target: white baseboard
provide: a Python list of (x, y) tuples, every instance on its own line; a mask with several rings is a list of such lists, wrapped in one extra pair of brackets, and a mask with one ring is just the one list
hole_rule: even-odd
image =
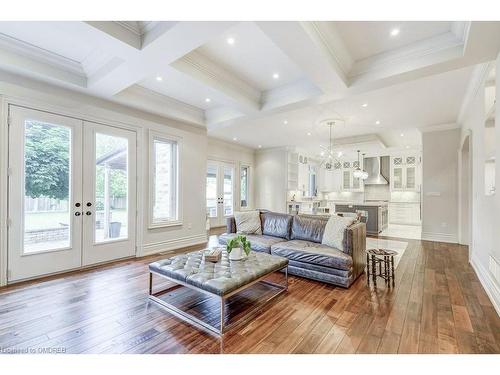
[(185, 247), (197, 245), (205, 243), (209, 240), (206, 233), (202, 234), (174, 239), (170, 240), (147, 244), (144, 244), (142, 256), (146, 256), (162, 252), (170, 251)]
[(498, 315), (500, 316), (500, 287), (494, 279), (487, 269), (485, 269), (482, 265), (476, 258), (473, 253), (470, 260), (470, 263), (476, 274), (481, 284), (485, 290)]
[(452, 243), (458, 243), (458, 238), (456, 234), (441, 233), (431, 232), (422, 232), (422, 240), (441, 242)]

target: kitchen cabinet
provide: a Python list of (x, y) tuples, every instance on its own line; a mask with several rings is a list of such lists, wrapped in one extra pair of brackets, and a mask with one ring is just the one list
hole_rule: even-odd
[(405, 155), (401, 156), (395, 156), (391, 157), (391, 191), (420, 191), (420, 180), (419, 176), (420, 172), (420, 157), (415, 155)]
[(298, 170), (298, 190), (304, 192), (306, 195), (309, 189), (309, 165), (302, 162), (301, 164), (299, 161)]
[(421, 225), (420, 208), (420, 202), (390, 202), (389, 205), (389, 223), (394, 224)]
[(340, 192), (342, 189), (342, 173), (341, 169), (332, 169), (328, 170), (321, 167), (318, 174), (318, 190), (324, 192)]
[(299, 157), (298, 153), (294, 152), (286, 152), (287, 170), (287, 190), (298, 190), (299, 182), (299, 163), (298, 159)]
[(359, 165), (358, 161), (344, 161), (342, 165), (342, 190), (352, 192), (364, 192), (364, 186), (363, 182), (361, 178), (354, 177), (353, 173)]

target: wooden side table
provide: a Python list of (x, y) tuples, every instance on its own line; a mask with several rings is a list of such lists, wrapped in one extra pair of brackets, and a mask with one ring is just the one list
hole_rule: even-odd
[(370, 249), (366, 251), (367, 255), (367, 283), (370, 284), (370, 276), (372, 279), (372, 281), (375, 287), (377, 283), (377, 277), (381, 277), (390, 287), (392, 281), (393, 288), (395, 284), (394, 261), (394, 256), (398, 255), (398, 252), (392, 250), (382, 249)]

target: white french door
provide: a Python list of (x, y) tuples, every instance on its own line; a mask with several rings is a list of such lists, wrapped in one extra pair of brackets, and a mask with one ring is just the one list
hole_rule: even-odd
[(82, 261), (84, 266), (135, 255), (136, 197), (136, 137), (134, 132), (126, 130), (93, 123), (85, 122), (84, 128), (83, 197), (83, 254)]
[(69, 270), (96, 263), (134, 255), (135, 245), (136, 177), (135, 132), (85, 122), (81, 120), (21, 107), (9, 106), (10, 125), (9, 132), (9, 180), (8, 281), (11, 282)]
[(225, 225), (227, 217), (232, 216), (234, 212), (235, 171), (234, 164), (217, 161), (208, 161), (207, 166), (206, 200), (207, 204), (207, 213), (211, 227), (216, 227)]

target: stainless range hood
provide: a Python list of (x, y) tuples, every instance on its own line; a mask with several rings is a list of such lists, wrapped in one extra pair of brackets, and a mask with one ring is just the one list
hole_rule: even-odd
[(364, 159), (364, 168), (368, 174), (368, 178), (364, 182), (365, 185), (388, 185), (388, 178), (385, 177), (382, 172), (382, 168), (383, 158), (387, 157), (370, 157)]

